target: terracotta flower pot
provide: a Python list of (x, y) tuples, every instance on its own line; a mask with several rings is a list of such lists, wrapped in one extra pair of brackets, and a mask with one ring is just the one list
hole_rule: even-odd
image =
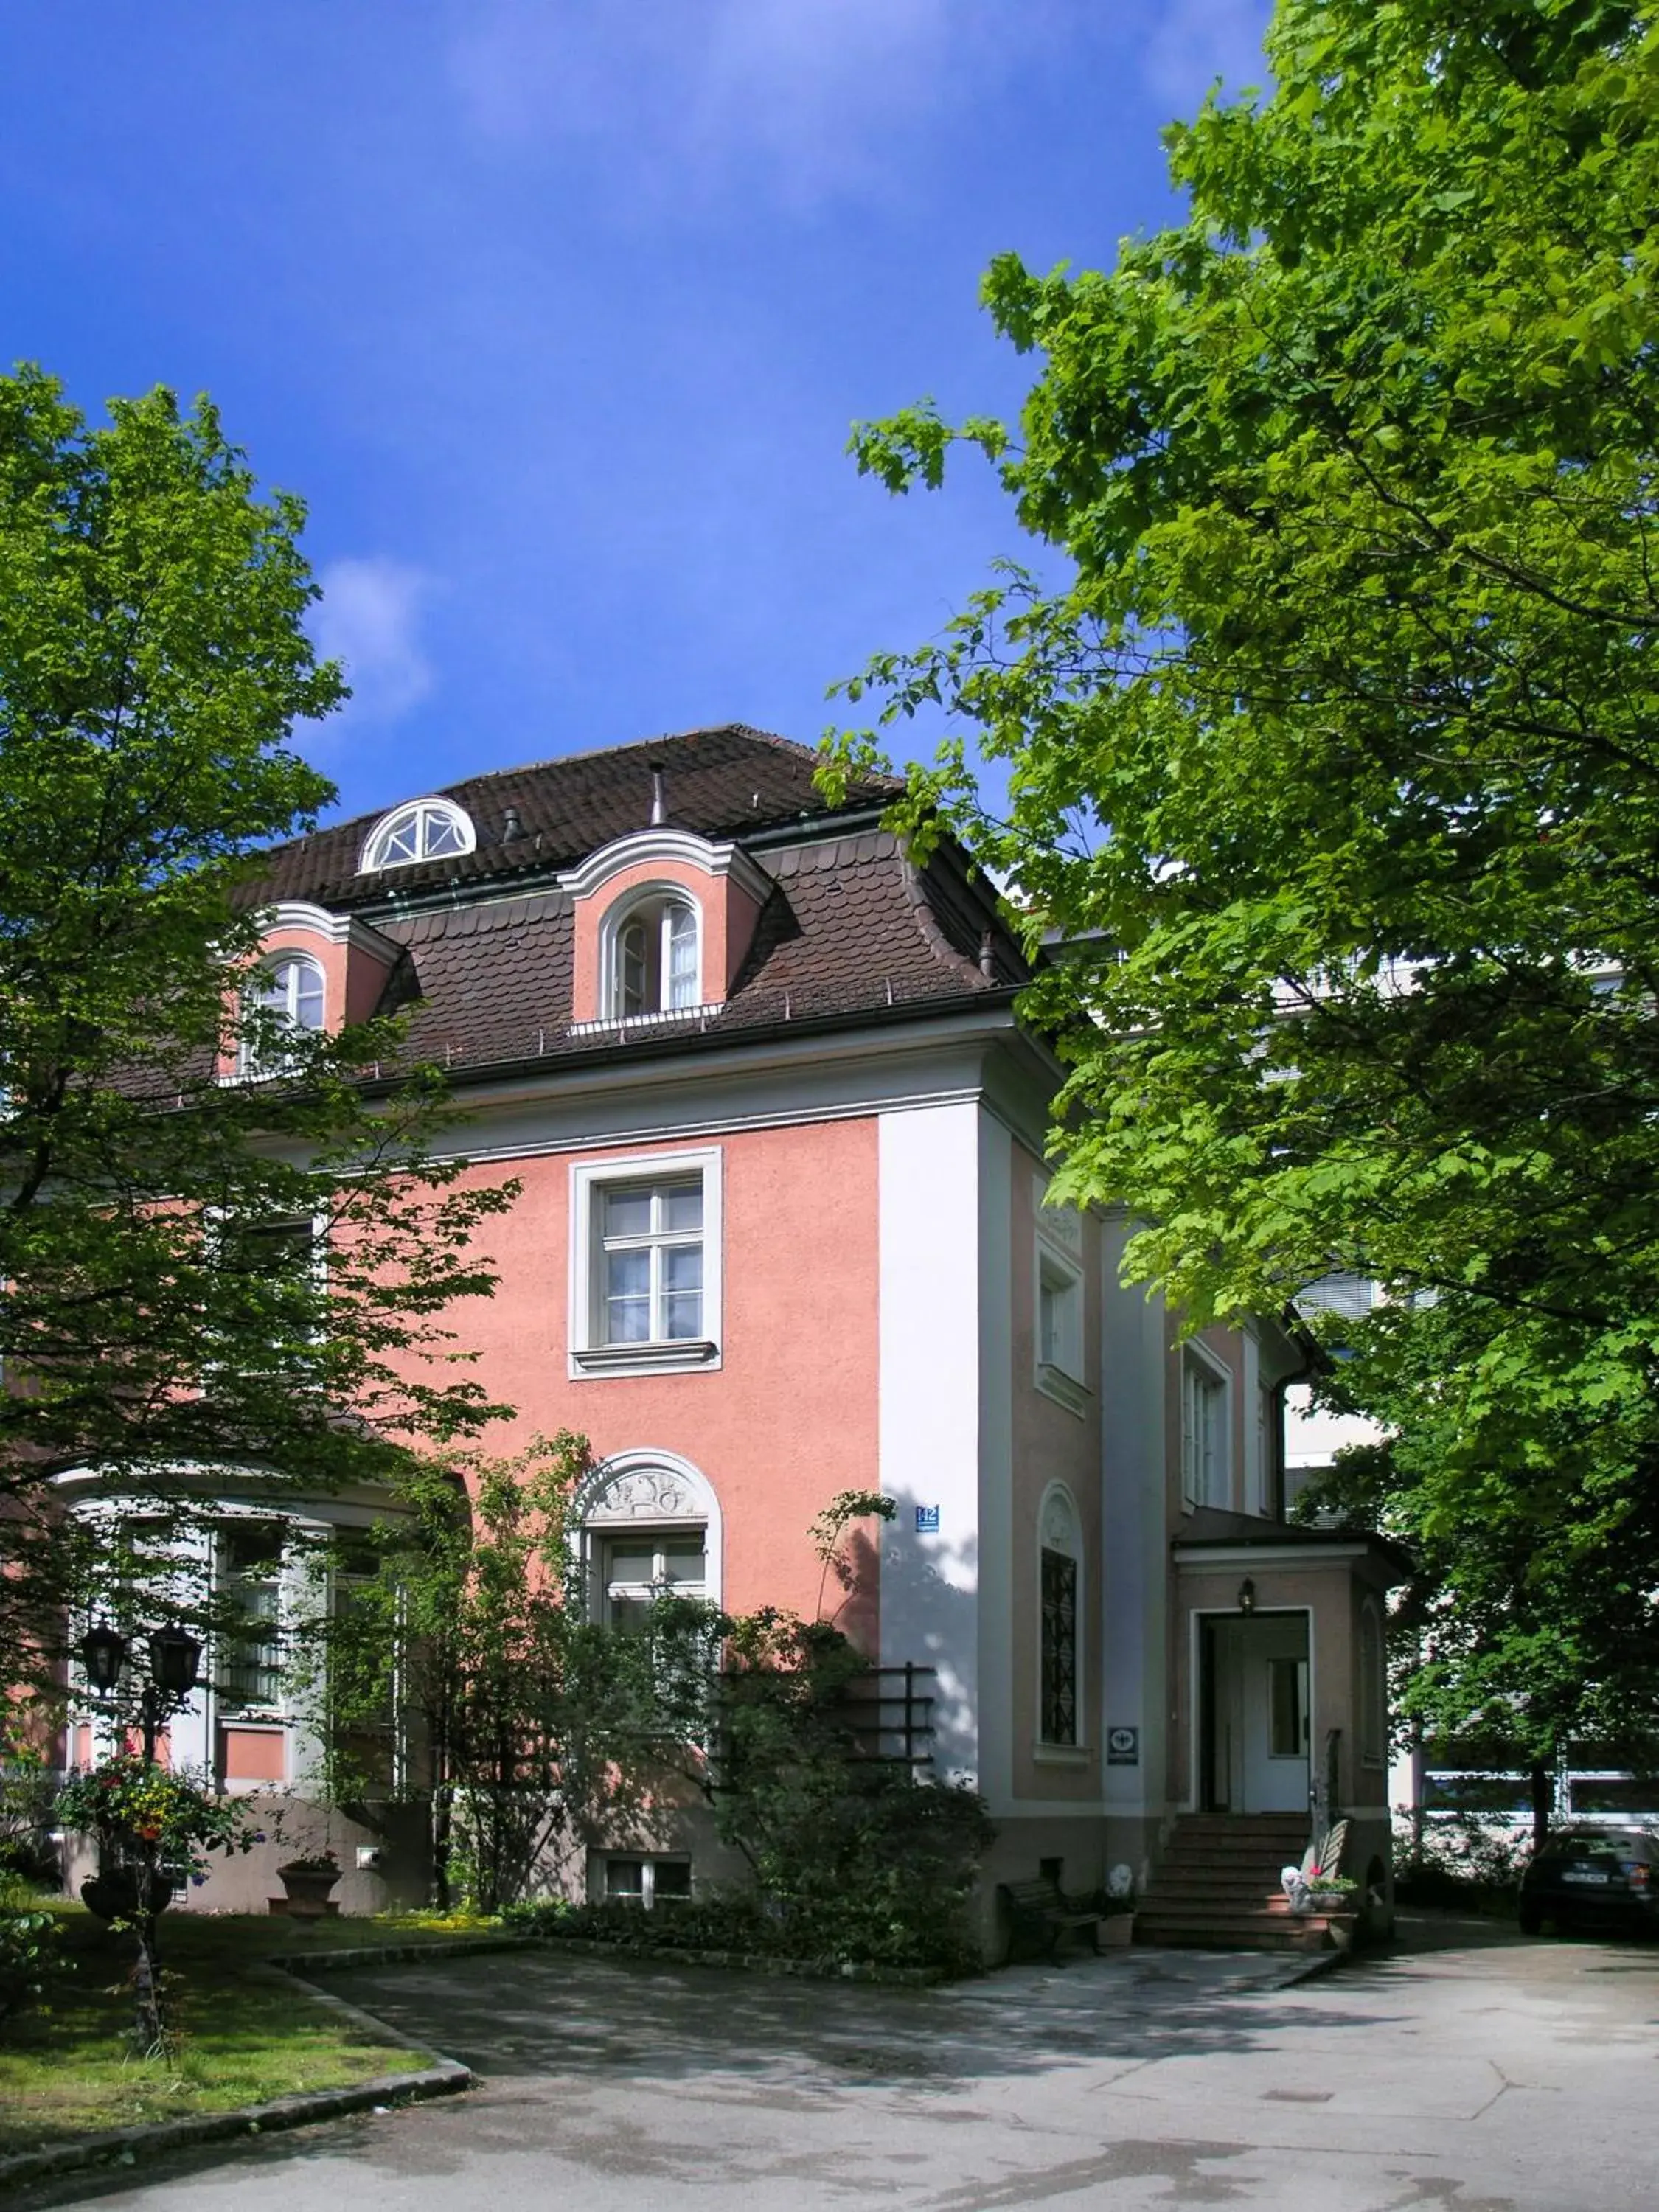
[(286, 1893), (289, 1913), (295, 1917), (321, 1917), (327, 1911), (331, 1893), (341, 1877), (339, 1869), (319, 1869), (292, 1864), (276, 1869)]

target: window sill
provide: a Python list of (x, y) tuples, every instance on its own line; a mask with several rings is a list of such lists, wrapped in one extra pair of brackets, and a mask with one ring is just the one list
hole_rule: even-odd
[(1035, 1383), (1038, 1391), (1060, 1403), (1081, 1419), (1085, 1413), (1092, 1394), (1086, 1386), (1060, 1368), (1040, 1361), (1035, 1370)]
[(605, 1016), (568, 1025), (567, 1035), (573, 1038), (617, 1033), (629, 1034), (644, 1030), (696, 1025), (723, 1011), (725, 1001), (702, 1002), (693, 1006), (657, 1010), (637, 1014)]
[(1039, 1742), (1033, 1747), (1033, 1764), (1073, 1769), (1083, 1769), (1093, 1762), (1094, 1753), (1092, 1748), (1085, 1745), (1064, 1745)]
[(705, 1370), (719, 1367), (720, 1361), (720, 1346), (711, 1340), (683, 1340), (572, 1348), (569, 1357), (569, 1369), (572, 1378)]

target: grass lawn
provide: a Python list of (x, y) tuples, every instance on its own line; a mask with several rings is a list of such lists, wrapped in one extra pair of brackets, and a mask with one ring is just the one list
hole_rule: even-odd
[(302, 1934), (280, 1917), (167, 1912), (160, 1922), (159, 1947), (177, 2048), (170, 2056), (141, 2060), (130, 2055), (122, 2036), (132, 2017), (131, 1936), (115, 1936), (82, 1909), (63, 1908), (64, 1966), (47, 1992), (43, 2008), (9, 2023), (0, 2036), (0, 2154), (43, 2146), (84, 2133), (249, 2105), (294, 2092), (343, 2086), (380, 2075), (416, 2070), (418, 2055), (376, 2039), (261, 1968), (271, 1954), (416, 1941), (438, 1945), (471, 1929), (465, 1924), (396, 1917), (330, 1921)]

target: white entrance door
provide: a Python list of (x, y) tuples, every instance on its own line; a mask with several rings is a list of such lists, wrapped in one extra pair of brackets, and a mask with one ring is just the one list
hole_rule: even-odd
[(1307, 1617), (1300, 1613), (1221, 1620), (1216, 1624), (1215, 1674), (1218, 1771), (1217, 1801), (1240, 1813), (1303, 1812), (1309, 1803), (1309, 1682)]

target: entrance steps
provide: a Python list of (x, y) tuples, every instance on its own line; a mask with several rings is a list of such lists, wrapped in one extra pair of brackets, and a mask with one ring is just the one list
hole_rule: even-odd
[(1178, 1818), (1164, 1858), (1157, 1868), (1136, 1916), (1135, 1941), (1151, 1945), (1218, 1948), (1320, 1950), (1343, 1940), (1350, 1916), (1292, 1915), (1282, 1891), (1281, 1869), (1301, 1861), (1310, 1838), (1306, 1815), (1204, 1814)]

